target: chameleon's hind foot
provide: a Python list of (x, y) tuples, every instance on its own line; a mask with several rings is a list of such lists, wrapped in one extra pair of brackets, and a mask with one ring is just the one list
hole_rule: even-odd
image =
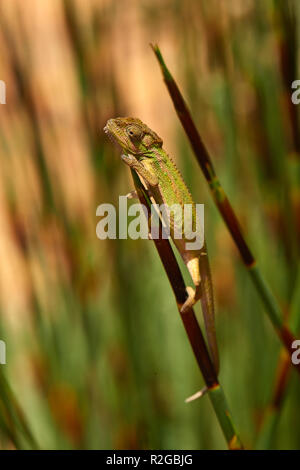
[(197, 286), (196, 290), (189, 286), (185, 288), (187, 289), (186, 290), (188, 295), (188, 297), (182, 306), (180, 311), (182, 314), (185, 313), (194, 306), (196, 302), (200, 299), (201, 295), (201, 291), (200, 286)]
[(138, 195), (136, 191), (137, 190), (134, 190), (125, 195), (126, 198), (129, 199), (138, 199)]

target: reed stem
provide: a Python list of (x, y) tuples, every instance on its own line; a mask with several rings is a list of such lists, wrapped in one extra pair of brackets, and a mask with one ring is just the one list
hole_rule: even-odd
[[(238, 249), (244, 264), (247, 269), (255, 287), (265, 307), (265, 311), (270, 319), (280, 340), (290, 355), (293, 350), (291, 347), (295, 338), (288, 327), (283, 324), (283, 315), (278, 303), (267, 283), (261, 273), (254, 257), (243, 235), (236, 215), (216, 174), (207, 150), (196, 127), (189, 110), (177, 85), (166, 65), (158, 45), (151, 45), (160, 66), (164, 80), (176, 111), (179, 118), (189, 140), (197, 160), (208, 184), (213, 198), (218, 209)], [(300, 364), (293, 364), (299, 374), (300, 374)]]
[[(195, 357), (207, 387), (209, 396), (225, 438), (229, 449), (243, 449), (243, 446), (237, 434), (227, 402), (224, 392), (219, 382), (206, 345), (201, 329), (192, 308), (182, 314), (181, 308), (186, 299), (186, 287), (175, 256), (168, 239), (162, 238), (162, 226), (160, 222), (159, 228), (160, 232), (159, 237), (153, 240), (167, 275), (176, 299), (178, 310), (182, 320), (191, 346)], [(144, 188), (135, 172), (131, 170), (136, 190), (140, 201), (143, 206), (148, 208), (147, 212), (148, 224), (150, 224), (151, 202)]]

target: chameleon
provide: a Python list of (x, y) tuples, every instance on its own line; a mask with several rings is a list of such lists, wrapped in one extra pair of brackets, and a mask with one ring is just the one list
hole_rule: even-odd
[[(192, 207), (192, 227), (196, 227), (196, 206), (180, 172), (171, 158), (163, 148), (163, 141), (158, 135), (139, 119), (130, 117), (119, 117), (108, 120), (103, 131), (115, 142), (120, 145), (124, 153), (120, 156), (123, 162), (136, 172), (142, 183), (150, 195), (155, 204), (159, 205), (163, 204), (168, 207), (179, 206), (183, 210), (184, 206), (188, 204)], [(210, 355), (217, 374), (219, 369), (219, 359), (216, 335), (214, 304), (212, 282), (205, 240), (200, 249), (187, 249), (187, 240), (183, 225), (186, 221), (182, 222), (182, 218), (176, 212), (169, 217), (170, 235), (184, 262), (190, 274), (195, 288), (187, 287), (187, 298), (180, 310), (182, 314), (186, 313), (197, 301), (201, 300), (203, 314)], [(138, 197), (134, 191), (127, 197)], [(174, 234), (179, 232), (183, 235), (179, 238)]]

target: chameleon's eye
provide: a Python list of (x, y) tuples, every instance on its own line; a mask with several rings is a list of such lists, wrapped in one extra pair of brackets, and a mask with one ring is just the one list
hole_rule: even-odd
[(127, 128), (127, 133), (131, 139), (132, 139), (136, 140), (141, 138), (142, 136), (142, 131), (138, 126), (132, 125)]

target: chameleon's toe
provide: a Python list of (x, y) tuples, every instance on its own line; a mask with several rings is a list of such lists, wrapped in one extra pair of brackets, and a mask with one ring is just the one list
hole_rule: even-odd
[(125, 163), (131, 167), (135, 164), (136, 160), (132, 155), (128, 154), (123, 154), (122, 153), (121, 158)]
[(125, 195), (126, 198), (129, 199), (138, 199), (138, 195), (136, 191), (134, 190)]

